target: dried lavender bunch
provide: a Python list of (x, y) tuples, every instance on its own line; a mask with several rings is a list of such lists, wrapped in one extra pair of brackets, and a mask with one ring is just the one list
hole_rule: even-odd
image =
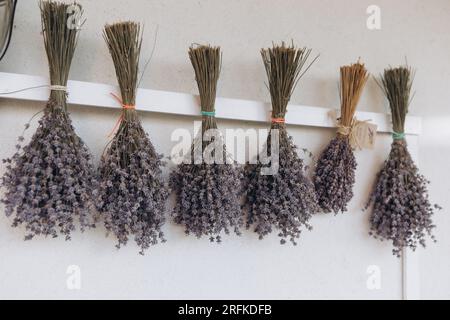
[[(308, 65), (303, 73), (301, 72), (312, 50), (306, 48), (298, 49), (293, 46), (288, 46), (284, 44), (267, 49), (263, 49), (261, 52), (268, 78), (272, 104), (272, 125), (267, 141), (267, 155), (270, 159), (268, 166), (278, 167), (278, 171), (271, 174), (263, 174), (262, 170), (267, 166), (260, 161), (255, 165), (249, 165), (246, 169), (247, 186), (246, 205), (248, 212), (247, 228), (255, 224), (255, 230), (259, 235), (260, 239), (271, 233), (274, 229), (278, 230), (282, 245), (289, 239), (295, 246), (300, 235), (303, 228), (312, 229), (309, 220), (313, 214), (320, 209), (317, 202), (314, 186), (307, 177), (304, 163), (297, 153), (297, 149), (293, 142), (292, 138), (288, 135), (284, 121), (288, 103), (297, 82), (317, 58), (317, 57)], [(278, 145), (272, 145), (272, 139), (272, 135), (278, 135)]]
[(368, 78), (368, 73), (364, 65), (358, 62), (349, 66), (343, 66), (340, 70), (340, 81), (341, 113), (337, 136), (332, 140), (322, 153), (315, 168), (314, 183), (320, 207), (325, 213), (334, 212), (335, 214), (346, 211), (348, 202), (353, 198), (353, 188), (355, 181), (355, 172), (357, 165), (350, 139), (352, 138), (354, 126), (357, 121), (354, 117), (357, 105), (364, 87)]
[(81, 230), (94, 225), (94, 220), (89, 211), (92, 206), (92, 197), (95, 183), (91, 155), (82, 140), (76, 135), (67, 110), (67, 95), (64, 88), (67, 84), (68, 76), (78, 36), (78, 29), (67, 29), (68, 11), (68, 4), (50, 1), (40, 1), (40, 5), (43, 35), (50, 68), (50, 79), (53, 86), (49, 100), (36, 132), (26, 146), (22, 147), (23, 137), (19, 137), (16, 154), (4, 161), (7, 170), (2, 178), (2, 186), (5, 190), (2, 201), (5, 205), (5, 212), (8, 217), (13, 216), (13, 227), (24, 225), (26, 229), (25, 239), (29, 240), (38, 235), (57, 237), (59, 233), (65, 236), (66, 240), (70, 239), (71, 232), (75, 230), (75, 216), (79, 221)]
[[(175, 193), (177, 201), (173, 211), (174, 221), (179, 224), (184, 226), (186, 234), (192, 234), (199, 238), (206, 236), (212, 241), (221, 242), (221, 233), (229, 234), (233, 230), (238, 236), (243, 223), (240, 201), (241, 187), (241, 181), (243, 177), (242, 169), (238, 167), (234, 161), (226, 161), (228, 156), (223, 139), (218, 133), (215, 115), (215, 102), (218, 79), (220, 74), (221, 58), (220, 48), (203, 45), (189, 48), (189, 56), (194, 68), (200, 96), (202, 115), (202, 129), (201, 133), (194, 142), (191, 148), (191, 154), (171, 173), (170, 184)], [(213, 133), (210, 141), (206, 137), (209, 133)]]
[(386, 69), (381, 79), (381, 85), (389, 102), (392, 116), (393, 130), (393, 141), (390, 154), (382, 169), (378, 174), (375, 185), (366, 208), (372, 207), (372, 213), (370, 218), (371, 228), (371, 233), (375, 238), (388, 240), (392, 241), (394, 248), (392, 253), (400, 258), (403, 248), (417, 249), (418, 243), (425, 248), (425, 239), (428, 234), (435, 241), (432, 231), (435, 226), (432, 221), (432, 215), (439, 206), (434, 206), (430, 203), (427, 188), (428, 180), (420, 174), (409, 153), (404, 135), (404, 124), (410, 101), (410, 94), (413, 78), (413, 73), (410, 67), (402, 66), (397, 68)]
[(161, 229), (165, 221), (165, 206), (169, 193), (168, 188), (162, 177), (162, 156), (157, 153), (142, 126), (135, 108), (138, 74), (138, 69), (142, 38), (140, 24), (133, 22), (124, 22), (105, 26), (104, 37), (110, 51), (114, 64), (122, 98), (123, 109), (118, 129), (101, 159), (99, 167), (99, 196), (97, 208), (104, 218), (107, 231), (113, 233), (118, 241), (117, 247), (127, 244), (129, 237), (133, 236), (136, 243), (141, 249), (141, 254), (152, 245), (156, 244), (160, 241), (165, 242), (164, 235)]

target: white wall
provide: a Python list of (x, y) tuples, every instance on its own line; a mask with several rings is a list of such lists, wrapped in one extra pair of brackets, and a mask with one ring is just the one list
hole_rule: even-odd
[[(292, 99), (294, 103), (331, 107), (338, 106), (338, 68), (361, 57), (371, 72), (378, 75), (386, 66), (402, 63), (405, 57), (418, 70), (415, 83), (416, 95), (410, 113), (424, 117), (424, 132), (420, 139), (420, 163), (422, 170), (433, 182), (430, 189), (432, 198), (446, 208), (450, 207), (448, 198), (450, 174), (447, 169), (450, 149), (449, 109), (445, 106), (450, 93), (447, 87), (450, 79), (449, 48), (450, 2), (443, 0), (426, 1), (346, 0), (337, 1), (289, 0), (272, 1), (266, 0), (192, 1), (160, 0), (156, 1), (82, 0), (87, 19), (73, 64), (71, 79), (116, 84), (115, 73), (101, 35), (103, 23), (131, 19), (146, 22), (144, 57), (150, 55), (154, 32), (159, 24), (158, 41), (150, 69), (146, 73), (142, 87), (196, 93), (192, 68), (187, 57), (187, 47), (195, 41), (221, 45), (224, 53), (223, 71), (220, 82), (219, 96), (269, 101), (259, 49), (276, 41), (293, 39), (297, 44), (312, 47), (321, 57), (303, 80)], [(0, 214), (0, 291), (0, 298), (366, 298), (401, 298), (401, 261), (391, 256), (388, 243), (380, 243), (368, 237), (368, 215), (360, 210), (365, 201), (377, 170), (387, 155), (390, 138), (383, 134), (378, 140), (376, 150), (359, 152), (357, 182), (350, 212), (339, 216), (317, 216), (313, 218), (314, 231), (305, 234), (298, 248), (280, 247), (275, 237), (261, 242), (250, 232), (239, 238), (229, 238), (220, 246), (185, 237), (181, 229), (171, 224), (166, 225), (169, 243), (154, 248), (144, 257), (137, 255), (137, 249), (133, 244), (116, 253), (113, 239), (104, 237), (103, 228), (75, 236), (70, 244), (61, 240), (41, 239), (22, 243), (23, 230), (9, 228), (10, 221)], [(33, 74), (46, 76), (48, 72), (39, 26), (39, 13), (35, 0), (19, 1), (14, 38), (9, 52), (0, 65), (0, 71)], [(422, 298), (450, 298), (450, 237), (446, 231), (450, 226), (450, 218), (444, 212), (436, 214), (438, 243), (420, 251), (420, 291)], [(76, 128), (98, 159), (119, 112), (75, 107), (70, 108)], [(0, 158), (10, 156), (23, 125), (42, 105), (0, 99)], [(167, 136), (174, 129), (180, 127), (192, 128), (192, 118), (143, 114), (143, 122), (158, 150), (167, 154), (172, 145)], [(309, 147), (316, 155), (333, 135), (332, 130), (291, 127), (290, 131), (298, 145)], [(372, 79), (363, 96), (360, 109), (386, 113), (386, 103)], [(366, 7), (372, 4), (381, 6), (382, 30), (372, 32), (366, 28)], [(66, 269), (71, 264), (80, 265), (82, 273), (82, 290), (72, 291), (66, 289)], [(382, 277), (381, 290), (367, 290), (367, 267), (371, 265), (379, 265)], [(221, 127), (250, 127), (240, 122), (221, 122)]]

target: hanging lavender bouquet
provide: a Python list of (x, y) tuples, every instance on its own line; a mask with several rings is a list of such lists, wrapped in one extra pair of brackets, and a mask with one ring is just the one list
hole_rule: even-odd
[[(263, 49), (261, 53), (267, 74), (272, 103), (272, 123), (267, 141), (266, 156), (261, 154), (257, 165), (249, 165), (246, 169), (247, 183), (246, 206), (248, 213), (247, 227), (254, 225), (255, 231), (261, 239), (276, 229), (283, 245), (288, 238), (295, 246), (303, 227), (309, 230), (313, 229), (309, 223), (310, 217), (320, 209), (317, 202), (314, 186), (306, 176), (304, 160), (297, 155), (297, 148), (294, 144), (286, 129), (285, 118), (288, 103), (298, 81), (313, 63), (315, 59), (302, 71), (310, 55), (311, 50), (306, 48), (298, 49), (293, 46), (286, 46), (283, 42), (282, 45), (267, 49)], [(261, 161), (262, 157), (267, 157), (268, 162)], [(268, 166), (272, 170), (267, 171)]]
[[(71, 232), (75, 230), (76, 217), (79, 221), (81, 230), (94, 225), (94, 220), (90, 213), (94, 184), (94, 174), (90, 153), (81, 139), (75, 134), (67, 108), (67, 98), (66, 87), (70, 68), (76, 45), (79, 28), (68, 28), (69, 6), (78, 6), (81, 13), (81, 6), (75, 3), (70, 5), (51, 1), (40, 1), (40, 5), (43, 36), (50, 69), (51, 94), (36, 131), (28, 144), (21, 148), (20, 142), (17, 146), (17, 151), (11, 158), (4, 160), (6, 164), (6, 171), (1, 181), (5, 192), (1, 201), (5, 204), (5, 214), (13, 218), (13, 227), (24, 225), (26, 229), (26, 240), (38, 235), (57, 237), (59, 232), (69, 241)], [(20, 137), (18, 141), (22, 142), (24, 138)]]
[(373, 206), (370, 219), (371, 229), (371, 235), (379, 239), (392, 241), (394, 247), (393, 254), (400, 257), (404, 248), (416, 249), (418, 245), (425, 247), (425, 239), (427, 235), (434, 239), (432, 231), (435, 227), (432, 221), (432, 215), (439, 206), (430, 204), (427, 188), (428, 181), (421, 175), (408, 150), (404, 132), (404, 128), (406, 116), (410, 102), (410, 95), (413, 79), (413, 73), (410, 67), (402, 66), (397, 68), (390, 68), (385, 70), (381, 80), (381, 85), (389, 102), (392, 117), (393, 131), (393, 141), (390, 154), (378, 175), (368, 203), (367, 208)]
[(368, 78), (368, 74), (364, 65), (358, 62), (349, 66), (345, 66), (340, 68), (341, 112), (337, 135), (324, 150), (319, 159), (315, 169), (314, 183), (318, 198), (319, 205), (325, 213), (334, 212), (335, 214), (346, 211), (348, 202), (353, 198), (353, 188), (355, 181), (355, 172), (357, 165), (352, 146), (351, 141), (354, 134), (355, 126), (358, 122), (354, 117), (357, 105)]
[(175, 222), (185, 227), (186, 234), (192, 234), (199, 238), (203, 236), (208, 236), (212, 242), (221, 242), (221, 233), (229, 234), (232, 230), (239, 236), (243, 221), (240, 202), (242, 171), (234, 162), (229, 160), (222, 137), (218, 131), (215, 116), (215, 103), (217, 84), (220, 72), (221, 60), (220, 47), (203, 46), (191, 47), (189, 51), (189, 56), (194, 68), (200, 96), (202, 116), (202, 130), (192, 145), (191, 152), (173, 172), (170, 179), (171, 187), (175, 193), (177, 201), (173, 213)]
[(121, 102), (123, 106), (119, 125), (117, 130), (102, 157), (99, 167), (99, 191), (98, 210), (103, 217), (107, 231), (115, 235), (118, 241), (117, 247), (127, 244), (129, 237), (133, 237), (136, 243), (141, 249), (141, 254), (152, 245), (156, 245), (159, 241), (165, 242), (164, 235), (161, 229), (165, 221), (165, 207), (169, 192), (167, 186), (162, 177), (162, 156), (157, 153), (142, 126), (135, 107), (138, 76), (138, 69), (142, 38), (139, 24), (134, 22), (124, 22), (105, 26), (104, 36), (110, 51), (114, 64), (122, 98)]

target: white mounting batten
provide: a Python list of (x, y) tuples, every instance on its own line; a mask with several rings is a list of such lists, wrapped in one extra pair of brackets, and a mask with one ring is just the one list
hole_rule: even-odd
[[(190, 116), (199, 116), (199, 100), (197, 96), (189, 94), (146, 89), (139, 89), (137, 96), (137, 109), (143, 111)], [(48, 78), (37, 76), (0, 72), (0, 98), (4, 98), (46, 102), (49, 97), (49, 88), (38, 88), (10, 94), (1, 94), (3, 93), (16, 91), (21, 89), (49, 84)], [(118, 87), (104, 84), (76, 81), (69, 81), (68, 86), (69, 97), (68, 102), (77, 105), (95, 107), (120, 108), (120, 104), (109, 94), (113, 92), (118, 93)], [(268, 122), (270, 106), (268, 103), (246, 100), (223, 98), (217, 98), (216, 105), (216, 117), (222, 119), (262, 122)], [(297, 125), (332, 128), (337, 125), (329, 113), (334, 109), (291, 104), (288, 108), (286, 123), (290, 125)], [(368, 120), (377, 125), (379, 132), (391, 132), (391, 123), (389, 115), (378, 113), (360, 111), (355, 114), (359, 120)], [(406, 121), (405, 134), (416, 135), (421, 134), (421, 118), (409, 116)]]

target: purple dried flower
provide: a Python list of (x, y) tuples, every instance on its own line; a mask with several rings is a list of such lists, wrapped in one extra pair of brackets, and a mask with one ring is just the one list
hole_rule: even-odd
[(118, 241), (117, 247), (127, 244), (131, 235), (141, 250), (141, 254), (152, 245), (156, 245), (160, 241), (165, 242), (162, 226), (165, 222), (165, 207), (169, 192), (168, 187), (162, 177), (162, 156), (157, 154), (142, 126), (135, 108), (136, 90), (139, 60), (142, 37), (139, 23), (125, 22), (105, 26), (104, 35), (113, 59), (121, 91), (124, 106), (119, 127), (103, 156), (99, 168), (99, 193), (97, 205), (98, 210), (104, 218), (105, 226), (108, 231), (114, 234)]
[(353, 186), (355, 182), (355, 172), (357, 165), (348, 137), (338, 137), (332, 140), (323, 152), (317, 163), (315, 170), (314, 183), (317, 194), (320, 207), (324, 212), (328, 213), (333, 211), (335, 214), (346, 211), (348, 202), (353, 198)]
[[(248, 165), (246, 169), (247, 186), (246, 205), (248, 212), (247, 228), (255, 224), (255, 230), (259, 235), (260, 239), (276, 230), (281, 239), (279, 243), (284, 244), (288, 238), (295, 246), (303, 228), (312, 229), (309, 223), (311, 216), (319, 210), (313, 183), (306, 176), (303, 160), (298, 156), (296, 147), (286, 130), (284, 119), (288, 103), (297, 82), (301, 75), (301, 71), (311, 53), (310, 49), (297, 49), (292, 46), (283, 45), (261, 51), (269, 82), (272, 104), (272, 124), (267, 143), (267, 156), (271, 159), (268, 167), (278, 167), (278, 171), (270, 175), (262, 174), (262, 170), (265, 166), (261, 161), (256, 165)], [(276, 132), (279, 136), (279, 146), (272, 146), (272, 137)], [(306, 69), (315, 61), (315, 59)]]
[(126, 110), (127, 116), (122, 122), (117, 133), (102, 157), (99, 168), (99, 196), (97, 204), (98, 209), (104, 219), (106, 229), (115, 235), (118, 240), (118, 247), (127, 244), (129, 237), (133, 236), (142, 253), (152, 245), (157, 244), (159, 240), (165, 242), (162, 226), (165, 222), (165, 207), (169, 192), (167, 186), (163, 181), (161, 168), (163, 164), (161, 160), (162, 156), (157, 154), (147, 135), (143, 130), (135, 110)]
[[(22, 150), (20, 143), (24, 140), (20, 136), (16, 154), (5, 161), (8, 165), (2, 180), (2, 187), (6, 189), (2, 201), (5, 205), (5, 215), (13, 217), (13, 227), (24, 225), (27, 231), (25, 239), (29, 240), (38, 235), (57, 237), (60, 232), (68, 240), (72, 231), (75, 230), (75, 218), (77, 217), (81, 226), (81, 230), (94, 225), (94, 220), (90, 213), (95, 184), (94, 173), (90, 154), (83, 142), (76, 134), (67, 111), (66, 93), (62, 91), (52, 90), (50, 99), (39, 122), (38, 128), (28, 144)], [(66, 86), (71, 63), (75, 48), (78, 29), (66, 29), (68, 16), (68, 5), (49, 1), (40, 1), (43, 34), (46, 50), (49, 59), (51, 83)], [(24, 129), (30, 128), (28, 123)]]
[(389, 101), (392, 115), (394, 138), (389, 156), (378, 175), (366, 209), (372, 206), (370, 221), (371, 225), (371, 236), (382, 240), (384, 239), (392, 241), (394, 247), (393, 254), (400, 257), (404, 248), (416, 249), (418, 245), (425, 247), (425, 239), (428, 234), (435, 241), (432, 231), (435, 227), (432, 221), (432, 216), (435, 210), (441, 207), (430, 204), (427, 187), (428, 182), (424, 176), (420, 174), (409, 153), (404, 135), (404, 124), (410, 101), (410, 93), (413, 79), (411, 68), (402, 66), (385, 70), (381, 85)]
[(318, 198), (319, 204), (323, 211), (327, 213), (332, 211), (336, 214), (347, 210), (347, 205), (353, 196), (353, 186), (355, 182), (355, 172), (357, 165), (350, 141), (353, 137), (356, 122), (354, 116), (359, 99), (368, 78), (368, 74), (364, 65), (358, 62), (349, 66), (345, 66), (341, 67), (341, 114), (337, 137), (333, 139), (323, 152), (319, 159), (315, 169), (314, 183)]
[[(260, 163), (256, 165), (247, 165), (246, 170), (247, 183), (246, 188), (246, 207), (248, 212), (247, 227), (255, 226), (255, 232), (259, 234), (260, 240), (272, 232), (277, 230), (281, 244), (285, 244), (287, 239), (295, 246), (303, 228), (312, 230), (309, 220), (319, 209), (313, 183), (307, 178), (303, 160), (297, 155), (297, 148), (288, 134), (284, 124), (273, 124), (268, 138), (267, 147), (268, 156), (271, 157), (271, 136), (274, 130), (278, 130), (279, 136), (279, 149), (278, 170), (277, 174), (267, 175), (261, 174), (262, 169), (266, 166)], [(271, 161), (267, 166), (273, 166)]]
[(210, 144), (222, 146), (213, 151), (210, 156), (216, 160), (215, 152), (219, 152), (219, 156), (225, 162), (209, 164), (204, 161), (200, 164), (196, 164), (195, 149), (196, 143), (194, 142), (187, 162), (180, 165), (172, 172), (170, 180), (171, 186), (175, 193), (177, 200), (173, 213), (175, 223), (185, 226), (185, 234), (192, 234), (198, 237), (207, 236), (213, 242), (221, 243), (221, 233), (229, 234), (232, 230), (238, 235), (243, 224), (243, 220), (240, 202), (241, 182), (243, 175), (242, 169), (235, 164), (226, 163), (227, 154), (222, 138), (218, 136), (219, 141), (213, 139), (210, 143), (202, 141), (205, 133), (209, 130), (216, 130), (217, 126), (214, 114), (214, 106), (216, 95), (217, 82), (219, 77), (221, 56), (219, 47), (201, 46), (196, 48), (190, 47), (189, 55), (194, 68), (199, 90), (203, 115), (202, 130), (199, 143), (203, 152)]
[[(242, 189), (241, 182), (243, 178), (243, 171), (235, 164), (210, 164), (204, 163), (198, 164), (194, 164), (194, 157), (191, 157), (192, 162), (188, 164), (182, 163), (171, 173), (170, 182), (171, 187), (176, 196), (176, 202), (173, 213), (175, 223), (179, 224), (184, 226), (186, 234), (192, 234), (199, 238), (206, 235), (212, 241), (221, 242), (221, 234), (233, 232), (240, 236), (241, 232), (240, 229), (243, 225), (243, 219), (240, 202)], [(223, 156), (226, 158), (227, 154), (224, 147)]]

